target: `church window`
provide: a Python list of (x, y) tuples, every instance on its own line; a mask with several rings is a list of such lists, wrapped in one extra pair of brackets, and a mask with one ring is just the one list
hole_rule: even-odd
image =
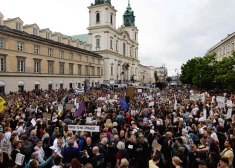
[(96, 48), (100, 48), (100, 39), (96, 39)]
[(96, 22), (99, 23), (100, 21), (100, 13), (97, 13), (96, 16)]
[(114, 48), (113, 47), (113, 42), (111, 38), (110, 43), (110, 49)]
[(113, 15), (111, 13), (110, 20), (111, 26), (113, 23)]
[(137, 39), (137, 33), (135, 31), (135, 42)]
[(126, 50), (125, 52), (126, 48), (126, 44), (124, 42), (123, 45), (123, 56), (127, 55), (126, 54)]

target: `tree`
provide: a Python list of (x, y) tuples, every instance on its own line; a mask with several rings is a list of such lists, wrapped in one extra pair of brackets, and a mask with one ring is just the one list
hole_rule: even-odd
[(159, 79), (156, 69), (154, 72), (154, 73), (155, 82), (156, 84)]
[(172, 82), (172, 77), (168, 76), (166, 79), (166, 80), (168, 83)]

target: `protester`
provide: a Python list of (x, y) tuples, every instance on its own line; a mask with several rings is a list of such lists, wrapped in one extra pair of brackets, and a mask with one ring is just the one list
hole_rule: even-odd
[[(9, 151), (4, 148), (0, 152), (0, 156), (4, 156), (0, 160), (0, 167), (16, 167), (10, 161), (15, 161), (17, 153), (25, 154), (25, 158), (22, 165), (17, 165), (22, 168), (26, 165), (33, 167), (67, 167), (81, 166), (99, 168), (115, 167), (142, 168), (154, 167), (165, 168), (173, 168), (173, 166), (185, 168), (201, 168), (208, 167), (212, 168), (217, 167), (218, 162), (220, 167), (234, 167), (235, 133), (235, 110), (233, 101), (231, 117), (226, 102), (235, 95), (228, 93), (224, 96), (225, 91), (209, 91), (210, 97), (205, 96), (205, 91), (182, 86), (183, 87), (169, 87), (162, 89), (154, 89), (142, 88), (140, 93), (137, 89), (128, 103), (125, 100), (127, 90), (123, 88), (114, 88), (111, 90), (95, 90), (91, 88), (84, 92), (80, 93), (65, 89), (19, 92), (0, 95), (6, 101), (4, 111), (0, 113), (0, 125), (3, 127), (0, 130), (0, 140), (1, 146), (10, 144)], [(99, 127), (98, 131), (93, 132), (94, 126)], [(30, 158), (32, 154), (36, 156)], [(56, 157), (52, 158), (53, 153)]]

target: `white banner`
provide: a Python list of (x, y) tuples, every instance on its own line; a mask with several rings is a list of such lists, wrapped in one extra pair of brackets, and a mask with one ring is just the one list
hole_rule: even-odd
[(217, 96), (216, 99), (217, 103), (225, 103), (225, 97), (219, 96)]
[(68, 130), (73, 131), (78, 131), (93, 132), (99, 132), (100, 131), (100, 127), (98, 126), (83, 125), (68, 125)]

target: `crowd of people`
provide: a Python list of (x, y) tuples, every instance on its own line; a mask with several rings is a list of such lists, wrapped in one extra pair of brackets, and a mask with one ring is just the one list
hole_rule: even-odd
[[(228, 108), (235, 108), (226, 104), (227, 100), (235, 101), (232, 93), (226, 93), (219, 91), (214, 91), (208, 92), (205, 99), (191, 100), (190, 96), (194, 93), (204, 93), (195, 89), (188, 87), (169, 87), (162, 89), (136, 89), (132, 100), (128, 98), (125, 102), (125, 109), (121, 101), (126, 97), (127, 90), (118, 88), (95, 90), (92, 89), (83, 93), (76, 93), (72, 90), (61, 89), (57, 90), (44, 90), (4, 94), (0, 95), (5, 102), (4, 111), (0, 112), (0, 168), (83, 168), (203, 168), (233, 168), (235, 165), (234, 153), (235, 147), (235, 123), (234, 110), (232, 110), (231, 117), (227, 118)], [(69, 129), (69, 125), (78, 125), (99, 126), (99, 132), (79, 131)], [(73, 109), (78, 110), (79, 106), (85, 100), (85, 107), (82, 114), (78, 117), (74, 116), (76, 112), (71, 109), (67, 109), (67, 104), (74, 104)], [(217, 96), (225, 96), (224, 107), (219, 106), (216, 100)], [(7, 150), (3, 147), (8, 145)], [(98, 112), (99, 107), (102, 110)]]

